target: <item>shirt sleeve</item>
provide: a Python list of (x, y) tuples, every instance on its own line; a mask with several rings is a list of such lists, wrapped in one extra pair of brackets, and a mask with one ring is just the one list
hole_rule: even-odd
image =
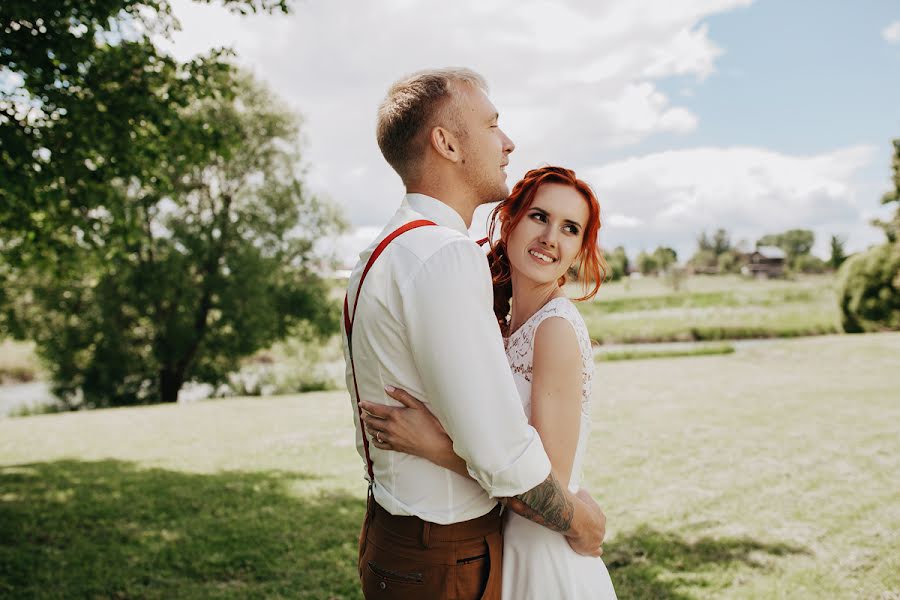
[(482, 250), (470, 240), (460, 239), (448, 243), (426, 260), (403, 290), (402, 303), (412, 353), (432, 410), (453, 441), (454, 451), (467, 462), (469, 474), (493, 497), (511, 497), (532, 489), (548, 477), (551, 466), (537, 431), (529, 425), (509, 367), (498, 326), (492, 310), (493, 293), (488, 265)]

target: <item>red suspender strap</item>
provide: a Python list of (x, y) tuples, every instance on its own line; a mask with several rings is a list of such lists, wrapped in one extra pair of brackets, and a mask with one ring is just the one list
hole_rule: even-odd
[(360, 396), (355, 373), (352, 345), (352, 329), (357, 305), (360, 297), (363, 284), (367, 274), (372, 266), (383, 251), (396, 237), (410, 230), (425, 226), (436, 226), (434, 222), (426, 220), (417, 220), (408, 223), (395, 230), (380, 242), (370, 257), (363, 271), (356, 293), (352, 313), (348, 309), (348, 302), (349, 290), (344, 300), (344, 322), (348, 345), (348, 351), (350, 358), (358, 412), (370, 485), (374, 483), (373, 463), (370, 457), (369, 446), (362, 417), (362, 410), (359, 404)]

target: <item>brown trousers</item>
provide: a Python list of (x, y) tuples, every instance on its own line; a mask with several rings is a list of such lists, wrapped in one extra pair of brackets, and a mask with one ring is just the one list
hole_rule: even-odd
[(447, 525), (433, 524), (411, 516), (393, 516), (378, 505), (370, 495), (360, 538), (359, 559), (359, 571), (364, 597), (368, 600), (501, 600), (502, 541), (500, 507), (481, 517), (464, 522)]

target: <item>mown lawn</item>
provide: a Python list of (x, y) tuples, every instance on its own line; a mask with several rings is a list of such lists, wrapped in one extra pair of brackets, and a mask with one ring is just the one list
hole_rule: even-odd
[[(593, 301), (578, 304), (592, 337), (598, 343), (626, 343), (793, 337), (839, 333), (840, 319), (833, 275), (801, 276), (795, 280), (758, 281), (737, 276), (697, 276), (685, 279), (677, 292), (663, 280), (656, 277), (605, 283)], [(573, 288), (571, 294), (577, 298), (578, 290)]]
[[(609, 531), (604, 555), (620, 598), (688, 599), (699, 598), (900, 598), (900, 394), (900, 333), (862, 336), (833, 336), (752, 344), (727, 355), (597, 363), (593, 437), (585, 482), (607, 511)], [(356, 537), (363, 507), (362, 465), (352, 446), (349, 401), (344, 391), (278, 397), (230, 399), (183, 405), (110, 410), (0, 420), (0, 598), (359, 598), (354, 573)]]

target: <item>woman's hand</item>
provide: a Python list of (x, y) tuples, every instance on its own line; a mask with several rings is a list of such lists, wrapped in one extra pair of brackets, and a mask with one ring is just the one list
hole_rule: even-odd
[(450, 468), (455, 455), (452, 448), (452, 442), (439, 422), (425, 405), (405, 391), (388, 386), (384, 390), (392, 398), (399, 402), (404, 406), (394, 407), (361, 400), (362, 416), (366, 430), (373, 445), (380, 449), (401, 452), (422, 457), (436, 464)]
[(568, 537), (566, 539), (570, 546), (578, 553), (583, 555), (600, 557), (603, 553), (602, 545), (606, 532), (606, 517), (598, 503), (593, 498), (583, 487), (575, 495), (585, 506), (592, 515), (595, 523), (598, 528), (595, 534), (599, 531), (599, 542), (594, 542), (583, 545), (581, 540)]

